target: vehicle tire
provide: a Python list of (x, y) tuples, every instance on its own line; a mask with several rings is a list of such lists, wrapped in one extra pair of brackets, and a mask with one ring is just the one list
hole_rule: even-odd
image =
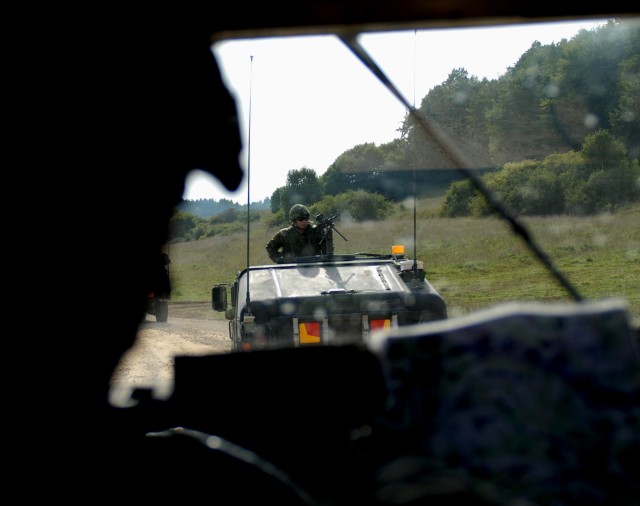
[(156, 321), (164, 323), (168, 320), (168, 303), (165, 301), (158, 301), (156, 304), (156, 309), (155, 313)]

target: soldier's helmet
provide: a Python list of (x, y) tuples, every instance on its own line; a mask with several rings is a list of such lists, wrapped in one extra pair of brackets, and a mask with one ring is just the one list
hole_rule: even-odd
[(310, 218), (310, 213), (308, 208), (303, 205), (299, 204), (294, 204), (291, 208), (289, 212), (289, 218), (292, 222), (299, 218)]

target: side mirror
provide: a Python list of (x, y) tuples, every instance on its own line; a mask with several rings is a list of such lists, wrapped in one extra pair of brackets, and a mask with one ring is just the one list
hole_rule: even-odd
[(212, 288), (212, 309), (219, 312), (226, 311), (227, 307), (227, 291), (225, 285), (217, 285)]

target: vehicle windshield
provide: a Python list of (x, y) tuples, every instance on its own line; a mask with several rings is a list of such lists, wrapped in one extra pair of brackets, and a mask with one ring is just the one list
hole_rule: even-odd
[[(250, 266), (272, 264), (265, 246), (278, 231), (291, 225), (288, 212), (295, 203), (307, 206), (312, 225), (332, 216), (335, 254), (372, 253), (389, 254), (394, 245), (403, 245), (406, 258), (423, 262), (426, 279), (444, 299), (450, 319), (514, 301), (551, 304), (621, 298), (635, 322), (640, 318), (640, 154), (638, 65), (640, 17), (616, 19), (581, 19), (543, 23), (441, 27), (361, 33), (352, 38), (333, 34), (223, 39), (211, 44), (225, 82), (236, 101), (243, 146), (241, 161), (247, 176), (237, 192), (225, 192), (215, 179), (194, 168), (186, 180), (183, 200), (171, 220), (166, 251), (171, 259), (171, 295), (166, 325), (177, 325), (182, 317), (194, 317), (226, 328), (228, 321), (210, 308), (211, 286), (232, 283), (239, 272)], [(302, 267), (270, 273), (250, 284), (246, 300), (274, 295), (273, 275), (281, 290), (300, 295), (336, 289), (379, 290), (381, 276), (356, 277), (346, 268), (311, 271)]]
[[(406, 286), (399, 277), (395, 267), (390, 263), (359, 263), (355, 265), (341, 265), (301, 264), (297, 266), (277, 269), (270, 268), (250, 269), (250, 292), (252, 300), (267, 300), (282, 297), (292, 297), (315, 296), (332, 291), (382, 292), (391, 291), (407, 291)], [(246, 291), (246, 275), (240, 279), (240, 292)]]
[[(628, 300), (632, 314), (640, 317), (640, 299), (634, 284), (640, 278), (639, 173), (637, 55), (638, 18), (577, 20), (570, 22), (366, 33), (349, 41), (333, 35), (227, 40), (213, 46), (229, 86), (237, 100), (245, 143), (244, 160), (251, 177), (236, 195), (210, 191), (211, 197), (234, 199), (235, 225), (245, 231), (248, 195), (252, 214), (249, 258), (236, 257), (236, 265), (268, 263), (264, 248), (269, 236), (288, 224), (286, 216), (292, 203), (303, 202), (315, 214), (337, 215), (336, 227), (349, 241), (334, 234), (336, 252), (374, 251), (388, 252), (392, 244), (404, 244), (408, 255), (425, 262), (427, 276), (447, 300), (451, 315), (461, 315), (505, 301), (528, 300), (552, 302), (622, 296)], [(185, 198), (194, 198), (198, 185), (195, 173), (188, 182)], [(216, 238), (198, 237), (210, 243), (211, 256), (217, 255)], [(197, 212), (205, 207), (187, 199), (185, 208)], [(245, 247), (247, 238), (239, 235), (232, 240)], [(189, 249), (181, 242), (174, 250)], [(488, 190), (491, 201), (477, 187)]]
[[(67, 459), (80, 464), (82, 488), (143, 500), (179, 496), (183, 502), (232, 497), (244, 505), (274, 499), (278, 505), (406, 505), (455, 503), (509, 505), (632, 505), (640, 496), (635, 452), (640, 442), (640, 12), (608, 18), (519, 17), (571, 11), (566, 3), (552, 8), (532, 2), (374, 2), (366, 1), (268, 4), (243, 18), (221, 16), (211, 26), (200, 15), (187, 35), (180, 15), (166, 25), (150, 14), (119, 43), (119, 23), (89, 26), (91, 46), (122, 47), (107, 59), (72, 53), (82, 73), (90, 59), (87, 93), (84, 78), (70, 86), (94, 121), (68, 121), (86, 130), (87, 147), (69, 137), (65, 153), (76, 151), (99, 185), (81, 191), (105, 209), (81, 206), (52, 186), (53, 209), (82, 213), (81, 227), (71, 218), (61, 242), (90, 235), (102, 254), (88, 257), (82, 247), (69, 254), (64, 275), (89, 276), (81, 260), (98, 260), (110, 276), (91, 278), (95, 291), (109, 284), (108, 297), (78, 293), (85, 325), (77, 335), (42, 334), (69, 358), (28, 399), (51, 457), (50, 440), (74, 441), (84, 451), (52, 466), (36, 464), (57, 483), (69, 484)], [(406, 6), (405, 25), (378, 22)], [(429, 12), (456, 19), (410, 20)], [(51, 173), (57, 179), (72, 171), (60, 163)], [(35, 319), (65, 323), (57, 311)], [(108, 217), (118, 233), (108, 236), (102, 228)], [(105, 397), (104, 364), (113, 370)], [(120, 292), (129, 312), (114, 306)], [(142, 297), (154, 274), (161, 280)], [(47, 110), (26, 119), (37, 125)], [(58, 300), (58, 285), (43, 283)], [(137, 183), (127, 192), (129, 171)], [(102, 473), (91, 459), (111, 468)]]

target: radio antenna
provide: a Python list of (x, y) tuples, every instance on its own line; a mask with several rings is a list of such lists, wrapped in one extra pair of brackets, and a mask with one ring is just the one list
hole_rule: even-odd
[(252, 102), (252, 72), (253, 54), (250, 57), (250, 72), (249, 95), (248, 129), (248, 139), (247, 170), (247, 229), (246, 252), (246, 267), (247, 277), (246, 296), (245, 315), (251, 315), (250, 302), (250, 290), (249, 286), (250, 282), (250, 275), (249, 271), (250, 259), (250, 195), (251, 155), (251, 124)]
[[(416, 143), (413, 143), (413, 244), (414, 248), (413, 257), (413, 281), (416, 285), (418, 282), (417, 265), (417, 185), (416, 179), (417, 151)], [(416, 99), (416, 66), (417, 42), (416, 44), (417, 36), (417, 30), (414, 30), (414, 51), (413, 74), (413, 108), (415, 111)]]

